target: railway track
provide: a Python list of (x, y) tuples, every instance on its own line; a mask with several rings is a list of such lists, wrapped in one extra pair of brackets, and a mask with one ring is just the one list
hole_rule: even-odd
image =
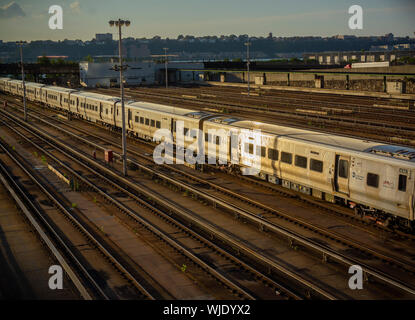
[[(286, 233), (288, 232), (263, 218), (265, 217), (257, 218), (258, 214), (253, 214), (240, 209), (238, 210), (233, 206), (220, 199), (214, 199), (214, 197), (204, 195), (203, 191), (183, 185), (181, 181), (178, 186), (182, 188), (186, 187), (188, 191), (206, 200), (229, 210), (251, 221), (251, 223), (259, 225), (267, 229), (277, 233), (282, 234), (292, 240), (298, 241), (301, 245), (310, 249), (316, 250), (325, 257), (330, 257), (330, 258), (347, 264), (354, 263), (346, 258), (333, 253), (333, 252), (321, 250), (323, 246), (317, 246), (301, 238), (293, 237), (293, 233)], [(366, 266), (365, 270), (366, 272), (379, 280), (385, 281), (391, 285), (394, 285), (402, 288), (406, 287), (400, 281), (394, 280), (378, 271), (373, 271), (373, 268)], [(378, 252), (370, 252), (381, 259), (391, 261), (393, 258), (385, 256), (382, 257)], [(150, 169), (137, 162), (130, 161), (143, 170), (150, 170)], [(252, 200), (248, 200), (252, 206), (261, 207), (264, 211), (264, 206), (258, 203), (252, 203)], [(178, 185), (178, 182), (171, 178), (165, 176), (163, 179), (168, 180), (170, 179), (170, 183)], [(309, 225), (305, 225), (303, 221), (302, 223), (305, 229), (314, 228), (314, 232), (316, 232), (316, 228)], [(404, 263), (399, 262), (397, 258), (393, 263), (396, 265), (404, 266)], [(157, 174), (160, 178), (163, 174), (159, 172), (158, 173), (153, 170), (150, 174)], [(325, 235), (338, 242), (339, 238), (333, 238), (333, 234), (329, 235)], [(275, 215), (276, 214), (275, 210), (270, 210), (270, 208), (265, 208), (270, 212)], [(221, 190), (222, 193), (226, 192), (229, 196), (229, 190)], [(344, 244), (351, 245), (350, 238), (349, 243), (345, 243), (345, 239), (342, 240)], [(352, 246), (359, 247), (355, 242)], [(241, 200), (240, 196), (236, 195), (237, 199)], [(362, 251), (371, 251), (366, 248)], [(300, 223), (298, 220), (293, 223)], [(214, 187), (218, 190), (218, 185)], [(281, 212), (276, 213), (281, 216)], [(247, 202), (247, 199), (242, 199), (246, 202)], [(96, 144), (94, 147), (99, 148)], [(235, 197), (234, 193), (231, 197)], [(407, 288), (411, 293), (411, 289)], [(91, 143), (86, 141), (85, 141), (85, 143)], [(322, 230), (317, 232), (322, 232)]]
[[(220, 100), (220, 102), (226, 101), (230, 103), (236, 103), (243, 106), (257, 106), (261, 107), (266, 111), (287, 111), (297, 113), (305, 113), (309, 112), (311, 116), (313, 111), (318, 112), (320, 116), (325, 115), (349, 115), (353, 118), (357, 116), (361, 119), (371, 120), (379, 120), (378, 116), (387, 121), (399, 123), (401, 122), (408, 123), (415, 120), (414, 112), (410, 109), (411, 105), (411, 101), (399, 102), (386, 101), (382, 100), (372, 104), (358, 104), (349, 102), (349, 97), (344, 97), (342, 102), (328, 100), (331, 99), (338, 100), (332, 96), (328, 97), (323, 96), (318, 99), (308, 98), (295, 98), (280, 95), (264, 96), (254, 96), (250, 97), (241, 95), (241, 92), (235, 93), (224, 92), (220, 94), (216, 93), (213, 95), (208, 91), (194, 92), (194, 90), (188, 91), (181, 88), (171, 89), (140, 89), (135, 90), (130, 88), (129, 92), (134, 94), (139, 93), (164, 95), (168, 94), (171, 97), (193, 99), (206, 99), (214, 101)], [(372, 117), (375, 112), (377, 117)], [(296, 111), (301, 109), (301, 112)]]
[(291, 91), (274, 91), (259, 89), (254, 89), (251, 96), (247, 96), (247, 93), (239, 88), (216, 88), (212, 87), (206, 88), (193, 88), (189, 89), (180, 87), (171, 87), (168, 89), (153, 88), (150, 90), (141, 88), (133, 89), (129, 89), (130, 92), (154, 92), (160, 94), (172, 94), (177, 96), (188, 95), (191, 97), (223, 99), (241, 103), (245, 103), (274, 106), (277, 108), (292, 109), (297, 107), (302, 108), (306, 107), (309, 110), (321, 110), (332, 111), (335, 113), (350, 111), (355, 113), (380, 112), (384, 115), (389, 116), (413, 116), (413, 110), (415, 106), (413, 100), (390, 99), (370, 97), (358, 98), (351, 96), (346, 96), (335, 94), (324, 94), (308, 93), (304, 92), (298, 93)]
[[(66, 246), (65, 242), (56, 232), (43, 217), (41, 211), (33, 202), (33, 200), (28, 197), (28, 193), (19, 185), (15, 178), (2, 160), (0, 160), (0, 181), (14, 201), (17, 207), (23, 215), (26, 221), (35, 232), (39, 239), (49, 251), (53, 260), (61, 266), (67, 275), (80, 297), (85, 300), (91, 300), (90, 288), (97, 284), (93, 281), (89, 284), (81, 280), (76, 267), (85, 270), (81, 263), (77, 266), (71, 267), (70, 264), (71, 258), (75, 258), (75, 262), (79, 262), (73, 253), (70, 247)], [(58, 249), (59, 247), (66, 249), (66, 254)], [(1, 152), (7, 152), (0, 143)]]
[[(389, 111), (400, 111), (410, 110), (414, 105), (414, 100), (405, 100), (394, 98), (364, 97), (358, 97), (350, 95), (337, 94), (287, 91), (282, 90), (256, 89), (252, 93), (260, 95), (250, 98), (256, 101), (266, 101), (278, 99), (279, 101), (289, 103), (300, 103), (315, 107), (316, 105), (337, 108), (349, 108), (355, 111), (362, 109), (367, 109), (378, 110), (384, 106), (397, 106), (397, 110), (389, 109)], [(225, 87), (219, 87), (211, 86), (209, 87), (199, 87), (186, 89), (179, 87), (169, 88), (173, 91), (183, 91), (184, 94), (190, 91), (194, 94), (204, 95), (212, 97), (218, 96), (231, 95), (236, 98), (241, 98), (241, 94), (246, 95), (246, 91), (241, 91), (241, 88)], [(245, 96), (244, 99), (251, 99)], [(385, 110), (380, 111), (388, 111), (386, 107)]]
[[(49, 248), (54, 248), (54, 253), (58, 255), (59, 251), (54, 247), (55, 242), (68, 258), (68, 262), (61, 256), (57, 259), (80, 292), (83, 298), (88, 299), (103, 299), (107, 300), (115, 297), (97, 277), (91, 270), (91, 265), (86, 262), (86, 256), (81, 255), (77, 249), (77, 245), (60, 228), (63, 224), (57, 224), (55, 219), (51, 219), (49, 209), (46, 214), (40, 211), (38, 206), (34, 205), (33, 201), (23, 189), (15, 182), (15, 186), (19, 193), (25, 197), (25, 201), (30, 207), (30, 211), (35, 213), (36, 217), (32, 216), (27, 217), (32, 224), (34, 222), (39, 233), (43, 227), (49, 235), (52, 235), (50, 239), (43, 239)], [(153, 299), (153, 296), (130, 274), (119, 260), (106, 247), (97, 235), (84, 224), (57, 193), (48, 186), (45, 182), (26, 161), (8, 148), (1, 141), (0, 146), (3, 151), (7, 155), (26, 177), (26, 181), (30, 181), (38, 187), (39, 189), (56, 208), (71, 224), (82, 236), (96, 248), (115, 269), (117, 273), (121, 273), (125, 277), (139, 290), (143, 297)], [(2, 170), (5, 175), (8, 175), (8, 179), (15, 180), (10, 174), (8, 168), (2, 165)], [(82, 277), (83, 282), (76, 278), (76, 273), (72, 270), (74, 267)], [(39, 220), (42, 225), (36, 224), (36, 220)], [(65, 229), (66, 233), (70, 229), (66, 227)]]
[[(127, 195), (141, 205), (146, 207), (164, 220), (169, 225), (175, 224), (180, 231), (170, 232), (168, 233), (159, 228), (160, 220), (157, 225), (142, 217), (141, 217), (111, 196), (111, 192), (105, 191), (98, 187), (97, 183), (93, 182), (71, 169), (62, 162), (59, 163), (70, 173), (74, 175), (87, 186), (97, 192), (108, 201), (112, 202), (121, 210), (131, 218), (154, 233), (157, 237), (161, 238), (176, 250), (184, 254), (187, 258), (221, 282), (242, 298), (255, 299), (255, 296), (248, 292), (242, 287), (226, 276), (216, 270), (218, 268), (210, 266), (212, 262), (208, 263), (193, 253), (177, 240), (183, 237), (183, 233), (187, 234), (190, 238), (197, 238), (196, 243), (199, 247), (201, 243), (205, 245), (205, 250), (210, 248), (216, 254), (211, 254), (209, 261), (216, 260), (215, 264), (228, 264), (232, 262), (239, 268), (244, 269), (250, 276), (262, 280), (258, 283), (264, 282), (274, 290), (267, 291), (278, 292), (278, 297), (301, 299), (301, 296), (295, 293), (291, 290), (273, 280), (263, 273), (239, 259), (234, 255), (218, 246), (206, 238), (202, 237), (190, 229), (184, 224), (174, 220), (170, 217), (171, 213), (167, 213), (147, 202), (127, 189), (119, 182), (114, 182), (107, 177), (108, 174), (103, 174), (93, 169), (89, 168), (96, 177), (99, 177), (99, 182), (105, 182), (107, 187), (111, 184), (115, 188), (119, 191)], [(50, 159), (54, 156), (45, 149), (41, 149), (43, 153), (47, 154)], [(171, 235), (175, 233), (179, 235), (175, 240)], [(255, 287), (259, 286), (256, 280), (251, 286)], [(327, 293), (322, 297), (331, 298)], [(152, 194), (150, 198), (154, 199), (156, 195)], [(53, 160), (59, 161), (57, 158)], [(239, 273), (238, 277), (242, 277)], [(308, 284), (312, 287), (314, 285)]]

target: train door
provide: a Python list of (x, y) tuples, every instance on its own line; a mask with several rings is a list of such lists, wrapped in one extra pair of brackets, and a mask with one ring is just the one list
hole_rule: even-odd
[(338, 192), (343, 193), (349, 195), (349, 178), (350, 172), (349, 171), (350, 165), (350, 156), (338, 155), (337, 153), (336, 157), (335, 166), (335, 190)]
[(239, 136), (237, 131), (231, 130), (229, 140), (230, 138), (229, 145), (229, 152), (230, 160), (232, 164), (239, 164)]
[(170, 122), (168, 118), (162, 118), (161, 124), (161, 128), (164, 129), (168, 129), (169, 131), (173, 130), (171, 128), (171, 120)]
[(132, 113), (130, 108), (128, 108), (127, 111), (127, 115), (128, 127), (131, 129), (133, 129), (132, 122)]
[[(407, 191), (408, 191), (410, 195), (409, 200), (410, 215), (409, 218), (410, 221), (414, 221), (415, 217), (415, 174), (415, 170), (413, 170), (411, 175), (411, 171), (410, 174), (408, 181), (409, 181), (408, 185), (409, 187), (411, 183), (410, 182), (412, 177), (413, 184), (412, 182), (412, 191), (410, 186)], [(401, 178), (399, 182), (399, 187), (401, 187)], [(406, 179), (405, 182), (406, 184)]]
[(102, 121), (103, 118), (102, 117), (103, 107), (101, 101), (99, 104), (99, 117)]

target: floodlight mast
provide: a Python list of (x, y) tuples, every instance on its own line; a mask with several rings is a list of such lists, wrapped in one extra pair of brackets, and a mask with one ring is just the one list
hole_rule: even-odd
[(126, 139), (125, 116), (124, 93), (123, 72), (124, 68), (122, 60), (122, 37), (121, 28), (124, 24), (126, 27), (130, 26), (130, 20), (125, 20), (119, 19), (117, 20), (113, 20), (109, 21), (110, 28), (114, 26), (118, 27), (119, 37), (119, 55), (120, 87), (121, 102), (122, 124), (122, 147), (123, 151), (122, 155), (123, 163), (123, 175), (127, 177), (127, 162)]

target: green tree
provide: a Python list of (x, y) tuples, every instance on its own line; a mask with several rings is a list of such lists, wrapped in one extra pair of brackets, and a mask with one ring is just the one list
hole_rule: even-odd
[(38, 63), (42, 65), (47, 65), (51, 64), (51, 63), (50, 59), (45, 56), (44, 54), (42, 57), (38, 58)]
[(93, 62), (93, 59), (91, 55), (89, 55), (85, 57), (84, 60), (88, 62)]

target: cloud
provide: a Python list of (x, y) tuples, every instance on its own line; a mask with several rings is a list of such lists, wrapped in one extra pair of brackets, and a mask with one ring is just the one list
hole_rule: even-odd
[(73, 12), (80, 13), (80, 5), (79, 1), (76, 1), (72, 3), (71, 2), (70, 7)]
[(6, 18), (23, 17), (26, 15), (22, 9), (16, 2), (13, 1), (8, 4), (1, 7), (0, 8), (0, 18)]

